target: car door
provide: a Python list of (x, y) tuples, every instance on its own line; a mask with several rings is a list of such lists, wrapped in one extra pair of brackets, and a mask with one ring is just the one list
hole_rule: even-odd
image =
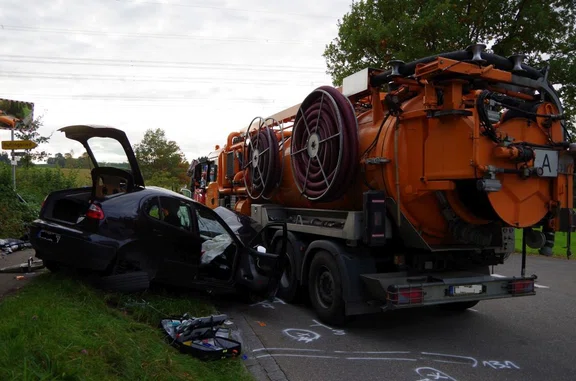
[(181, 286), (189, 286), (198, 273), (199, 263), (201, 252), (201, 242), (194, 233), (196, 229), (192, 211), (189, 204), (178, 197), (161, 195), (151, 198), (144, 209), (147, 218), (151, 227), (148, 241), (152, 240), (154, 248), (162, 258), (155, 279), (161, 282)]
[(228, 270), (228, 276), (219, 278), (238, 287), (262, 296), (268, 296), (276, 291), (277, 285), (282, 273), (282, 256), (272, 252), (273, 238), (282, 239), (284, 250), (286, 250), (287, 233), (285, 224), (271, 224), (262, 229), (254, 220), (249, 217), (241, 215), (223, 207), (219, 207), (213, 210), (199, 203), (194, 203), (195, 214), (198, 221), (198, 233), (203, 241), (203, 251), (202, 262), (205, 266), (206, 263), (218, 265), (224, 264)]

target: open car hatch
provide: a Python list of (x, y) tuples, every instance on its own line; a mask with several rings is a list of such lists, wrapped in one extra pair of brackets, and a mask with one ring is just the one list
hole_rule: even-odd
[(129, 163), (131, 171), (134, 181), (134, 185), (144, 186), (144, 180), (135, 155), (134, 152), (125, 132), (112, 127), (93, 125), (71, 125), (58, 130), (64, 132), (67, 138), (80, 142), (86, 150), (94, 166), (95, 167), (99, 167), (98, 163), (90, 146), (89, 141), (92, 138), (108, 138), (116, 140), (123, 148)]

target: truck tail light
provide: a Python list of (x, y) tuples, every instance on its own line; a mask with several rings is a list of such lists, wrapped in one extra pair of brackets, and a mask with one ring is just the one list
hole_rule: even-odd
[(410, 288), (390, 289), (387, 292), (387, 300), (393, 304), (402, 305), (419, 304), (423, 303), (424, 292), (421, 287), (408, 287)]
[(508, 287), (509, 292), (514, 295), (520, 294), (533, 293), (535, 288), (534, 285), (534, 280), (526, 279), (521, 279), (517, 280), (514, 280), (509, 282)]
[(95, 204), (91, 204), (86, 213), (86, 218), (98, 220), (103, 220), (105, 217), (104, 213), (100, 206), (99, 206)]

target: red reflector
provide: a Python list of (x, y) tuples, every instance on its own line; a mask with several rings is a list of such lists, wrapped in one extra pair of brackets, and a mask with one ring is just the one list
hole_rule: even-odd
[(104, 212), (103, 211), (98, 205), (92, 204), (91, 204), (86, 213), (86, 217), (91, 219), (102, 220), (105, 218)]
[(398, 304), (419, 304), (423, 302), (424, 293), (422, 288), (407, 288), (403, 289), (389, 290), (388, 293), (388, 299), (391, 303)]
[(48, 197), (47, 195), (42, 202), (41, 207), (42, 208), (43, 208), (45, 204)]
[(518, 294), (529, 293), (534, 292), (534, 280), (514, 280), (509, 283), (509, 287), (508, 288), (510, 293), (514, 294)]

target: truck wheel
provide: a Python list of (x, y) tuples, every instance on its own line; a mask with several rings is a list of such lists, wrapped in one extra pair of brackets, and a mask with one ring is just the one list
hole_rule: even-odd
[(342, 282), (336, 261), (332, 255), (325, 251), (320, 251), (313, 257), (309, 272), (308, 287), (310, 300), (321, 321), (328, 324), (341, 325), (348, 321), (345, 315), (344, 302), (342, 296)]
[(478, 301), (467, 301), (465, 302), (457, 302), (444, 304), (440, 304), (438, 307), (443, 310), (450, 311), (464, 311), (475, 306), (480, 302)]
[[(292, 244), (288, 241), (286, 254), (285, 268), (280, 280), (277, 294), (279, 298), (288, 303), (299, 301), (300, 287), (297, 276), (298, 269), (294, 255), (294, 249)], [(280, 248), (281, 244), (276, 245), (278, 251)]]

